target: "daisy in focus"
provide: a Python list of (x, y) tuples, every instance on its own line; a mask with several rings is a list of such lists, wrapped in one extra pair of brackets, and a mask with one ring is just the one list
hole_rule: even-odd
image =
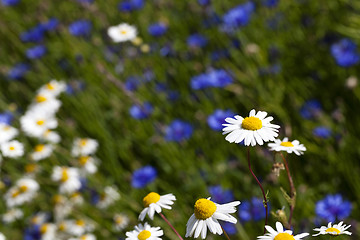
[(309, 233), (304, 233), (293, 236), (293, 231), (289, 230), (284, 230), (283, 226), (280, 222), (276, 222), (276, 230), (275, 230), (271, 227), (267, 225), (265, 226), (266, 230), (270, 233), (268, 233), (262, 236), (258, 236), (257, 238), (261, 240), (299, 240), (309, 235)]
[(98, 142), (96, 140), (88, 138), (78, 138), (74, 140), (74, 142), (72, 150), (72, 154), (74, 157), (83, 156), (87, 156), (92, 154), (96, 151), (98, 146)]
[(279, 139), (275, 139), (274, 143), (269, 143), (268, 146), (270, 149), (270, 151), (285, 151), (288, 153), (292, 153), (294, 152), (297, 156), (302, 155), (305, 150), (306, 152), (306, 147), (297, 140), (294, 140), (290, 142), (286, 136), (282, 141)]
[(319, 228), (315, 228), (314, 231), (319, 231), (319, 233), (312, 235), (315, 236), (328, 234), (333, 235), (342, 235), (340, 234), (352, 235), (352, 233), (346, 230), (352, 226), (350, 225), (346, 226), (345, 224), (344, 226), (342, 220), (340, 223), (332, 225), (331, 221), (330, 223), (329, 221), (328, 226), (322, 226)]
[(1, 151), (3, 155), (3, 156), (11, 158), (17, 158), (23, 156), (24, 152), (24, 148), (23, 144), (16, 140), (14, 140), (1, 144)]
[(126, 23), (121, 23), (120, 25), (114, 26), (109, 27), (107, 32), (110, 38), (115, 42), (123, 42), (135, 39), (137, 35), (137, 29), (133, 26), (130, 25)]
[(159, 213), (161, 212), (161, 208), (170, 209), (171, 209), (171, 205), (173, 204), (176, 199), (176, 197), (172, 194), (168, 194), (160, 196), (158, 193), (152, 192), (143, 198), (143, 204), (145, 208), (142, 211), (139, 216), (139, 221), (143, 221), (147, 213), (152, 221), (154, 216), (155, 210), (158, 214)]
[(39, 161), (49, 157), (52, 154), (53, 150), (53, 149), (52, 145), (46, 144), (48, 145), (43, 144), (39, 144), (34, 147), (34, 152), (31, 153), (31, 159), (35, 161)]
[(203, 198), (196, 201), (194, 207), (194, 214), (190, 218), (187, 223), (186, 233), (185, 237), (192, 237), (194, 234), (194, 238), (198, 238), (201, 233), (201, 239), (206, 239), (207, 231), (208, 227), (211, 233), (222, 235), (223, 231), (220, 224), (218, 220), (229, 222), (234, 224), (238, 221), (236, 218), (230, 215), (230, 213), (236, 213), (236, 208), (240, 203), (240, 201), (236, 201), (225, 204), (217, 204), (210, 200), (210, 198), (206, 199)]
[(223, 135), (228, 134), (225, 139), (231, 143), (239, 143), (244, 141), (245, 146), (255, 146), (256, 144), (263, 145), (264, 142), (273, 141), (278, 135), (278, 131), (279, 125), (269, 123), (274, 119), (270, 116), (266, 117), (268, 113), (261, 111), (256, 112), (254, 109), (250, 111), (249, 116), (244, 118), (238, 115), (234, 116), (234, 118), (227, 118), (224, 120), (228, 123), (223, 124)]
[(126, 234), (127, 238), (124, 240), (161, 240), (161, 238), (160, 238), (163, 234), (163, 230), (160, 229), (160, 227), (152, 227), (147, 223), (143, 224), (145, 225), (140, 224), (136, 226), (135, 225), (135, 230), (128, 232), (126, 232)]

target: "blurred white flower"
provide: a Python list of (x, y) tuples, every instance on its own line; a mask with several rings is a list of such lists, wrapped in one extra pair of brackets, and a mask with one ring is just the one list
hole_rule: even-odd
[(23, 216), (23, 211), (21, 209), (17, 208), (12, 208), (10, 209), (2, 215), (2, 219), (4, 223), (10, 223), (14, 222), (14, 221), (22, 218)]
[(80, 156), (78, 160), (79, 164), (84, 171), (89, 174), (95, 174), (93, 173), (97, 172), (96, 160), (93, 157), (89, 156)]
[(53, 150), (53, 146), (49, 144), (39, 144), (34, 147), (34, 151), (35, 152), (31, 153), (31, 159), (33, 159), (35, 161), (39, 161), (49, 157), (52, 154)]
[(40, 139), (45, 140), (51, 143), (55, 144), (60, 142), (61, 141), (61, 137), (60, 136), (57, 132), (53, 131), (52, 131), (48, 129), (48, 130), (45, 131), (40, 138)]
[(23, 156), (24, 152), (24, 148), (23, 144), (16, 140), (14, 140), (1, 144), (1, 149), (3, 156), (11, 158), (17, 158)]
[(78, 138), (74, 140), (74, 142), (72, 150), (72, 154), (74, 157), (83, 156), (87, 156), (93, 154), (94, 154), (97, 149), (98, 145), (98, 143), (96, 140), (88, 138)]
[(133, 26), (130, 25), (126, 23), (121, 23), (120, 25), (114, 26), (109, 27), (107, 32), (110, 38), (115, 42), (122, 42), (132, 40), (136, 38), (137, 34), (137, 29)]
[(51, 81), (43, 86), (38, 90), (38, 94), (41, 95), (52, 95), (53, 97), (57, 97), (58, 95), (66, 90), (66, 83), (63, 81), (51, 80)]
[(115, 214), (113, 218), (114, 222), (114, 227), (113, 227), (115, 231), (121, 231), (128, 226), (128, 225), (130, 221), (128, 217), (126, 215), (122, 214)]
[(100, 197), (99, 202), (97, 202), (96, 206), (101, 209), (107, 208), (109, 206), (119, 199), (120, 199), (120, 195), (117, 190), (114, 187), (108, 186), (106, 187), (105, 188), (103, 193), (102, 193)]
[(31, 112), (28, 112), (20, 118), (20, 122), (22, 130), (24, 131), (27, 136), (41, 138), (47, 130), (56, 128), (58, 125), (57, 121), (54, 117), (53, 115), (50, 115), (43, 112), (33, 111), (35, 112), (29, 111)]
[(287, 151), (285, 152), (290, 153), (294, 152), (297, 155), (302, 155), (304, 150), (305, 151), (306, 151), (306, 147), (297, 140), (289, 141), (288, 142), (288, 138), (284, 138), (282, 141), (279, 139), (275, 139), (275, 142), (273, 143), (269, 143), (268, 146), (270, 149), (270, 151)]
[(11, 126), (4, 123), (0, 123), (0, 144), (2, 144), (9, 141), (15, 137), (18, 133), (18, 130), (15, 128)]
[(40, 226), (41, 240), (52, 240), (56, 239), (56, 230), (57, 228), (55, 224), (51, 223), (45, 223)]
[(332, 224), (330, 221), (327, 226), (322, 226), (319, 228), (315, 228), (314, 231), (319, 231), (319, 233), (312, 235), (314, 236), (323, 235), (327, 234), (336, 236), (341, 234), (352, 235), (352, 233), (346, 230), (352, 226), (350, 225), (346, 226), (344, 223), (344, 226), (342, 221), (337, 224), (332, 225)]
[(6, 203), (7, 207), (11, 208), (15, 206), (22, 205), (23, 203), (31, 201), (35, 196), (37, 192), (39, 189), (39, 184), (34, 180), (30, 178), (21, 178), (23, 179), (19, 179), (16, 183), (15, 186), (11, 187), (8, 191), (4, 196)]
[(81, 183), (79, 179), (79, 172), (77, 168), (69, 167), (64, 167), (56, 166), (53, 168), (52, 179), (54, 181), (56, 181), (61, 183), (59, 189), (60, 193), (66, 193), (70, 194), (80, 189), (81, 185)]

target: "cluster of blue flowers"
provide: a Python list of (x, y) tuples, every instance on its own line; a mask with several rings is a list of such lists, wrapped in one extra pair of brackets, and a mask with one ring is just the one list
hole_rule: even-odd
[(196, 76), (191, 79), (191, 88), (195, 90), (199, 90), (213, 87), (216, 88), (223, 88), (232, 83), (233, 83), (233, 78), (228, 72), (223, 69), (219, 69), (221, 70), (211, 70), (207, 73), (204, 73)]

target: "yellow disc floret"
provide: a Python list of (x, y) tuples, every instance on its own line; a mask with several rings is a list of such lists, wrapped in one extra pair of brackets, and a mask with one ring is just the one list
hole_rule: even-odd
[(40, 230), (41, 234), (45, 234), (48, 230), (48, 224), (43, 224), (40, 228)]
[(43, 150), (45, 146), (44, 144), (39, 144), (37, 145), (36, 145), (34, 150), (35, 152), (39, 152), (43, 151)]
[(217, 208), (214, 202), (211, 201), (203, 198), (198, 200), (197, 200), (194, 206), (194, 210), (195, 216), (197, 219), (204, 220), (212, 216), (215, 212)]
[(246, 117), (242, 122), (242, 127), (243, 129), (255, 131), (261, 129), (262, 127), (262, 122), (259, 118), (251, 116), (252, 117)]
[(9, 149), (11, 151), (15, 150), (15, 147), (14, 146), (10, 146)]
[(47, 99), (45, 96), (39, 95), (37, 96), (36, 97), (36, 102), (41, 103), (41, 102), (45, 102)]
[(151, 236), (151, 232), (147, 230), (145, 230), (141, 231), (138, 235), (138, 239), (141, 240), (145, 240), (147, 239)]
[(295, 238), (291, 235), (287, 233), (283, 232), (285, 233), (280, 233), (275, 236), (274, 240), (295, 240)]
[(290, 142), (281, 142), (280, 145), (286, 147), (294, 147), (294, 145)]
[(148, 207), (150, 204), (158, 202), (160, 199), (160, 195), (158, 193), (152, 192), (150, 193), (146, 196), (143, 199), (143, 203), (144, 207)]
[(36, 124), (40, 126), (44, 124), (46, 122), (43, 120), (39, 120), (35, 122), (37, 123)]
[(68, 172), (66, 168), (63, 168), (61, 177), (60, 181), (62, 182), (66, 182), (69, 178)]
[(88, 156), (81, 156), (79, 159), (79, 161), (80, 165), (84, 166), (88, 161), (90, 157)]
[(54, 90), (55, 88), (51, 83), (47, 83), (46, 86), (47, 89), (50, 90)]
[(336, 228), (330, 227), (332, 228), (329, 228), (325, 231), (328, 232), (330, 234), (336, 235), (340, 234), (340, 230)]

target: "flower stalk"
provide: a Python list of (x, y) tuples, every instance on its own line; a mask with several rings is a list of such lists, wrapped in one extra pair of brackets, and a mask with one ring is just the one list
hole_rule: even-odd
[(167, 219), (161, 212), (159, 214), (163, 219), (171, 228), (179, 238), (179, 239), (183, 240), (183, 239), (179, 233), (177, 231)]

